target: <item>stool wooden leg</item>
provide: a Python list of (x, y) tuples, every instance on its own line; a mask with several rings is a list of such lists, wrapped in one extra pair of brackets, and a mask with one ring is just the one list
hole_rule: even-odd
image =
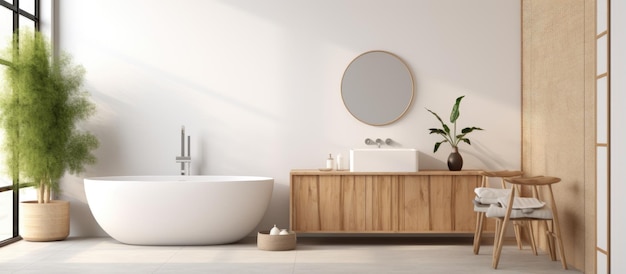
[(480, 245), (481, 238), (484, 224), (485, 213), (483, 212), (477, 212), (477, 217), (473, 246), (473, 250), (476, 255), (479, 253)]
[[(568, 269), (564, 252), (563, 241), (562, 243), (561, 237), (559, 232), (556, 232), (557, 234), (556, 233), (557, 244), (559, 249), (560, 257), (562, 264), (563, 269)], [(558, 227), (557, 230), (558, 231)]]
[(549, 233), (550, 239), (549, 237), (550, 242), (549, 240), (550, 247), (553, 252), (551, 253), (551, 257), (552, 261), (556, 261), (556, 249), (555, 245), (554, 228), (554, 223), (552, 222), (550, 226)]
[(543, 222), (545, 231), (546, 239), (547, 239), (548, 255), (549, 255), (551, 260), (556, 260), (556, 257), (554, 243), (554, 238), (553, 238), (550, 226), (548, 224), (548, 220), (544, 220)]
[(554, 233), (557, 243), (559, 250), (559, 251), (563, 269), (567, 269), (567, 264), (562, 241), (558, 213), (551, 186), (548, 186), (549, 188), (550, 195), (552, 208), (553, 218), (553, 227)]
[(530, 242), (531, 249), (534, 255), (536, 256), (538, 255), (537, 251), (536, 242), (534, 237), (534, 233), (532, 223), (531, 221), (527, 221), (525, 222), (527, 229), (529, 242)]

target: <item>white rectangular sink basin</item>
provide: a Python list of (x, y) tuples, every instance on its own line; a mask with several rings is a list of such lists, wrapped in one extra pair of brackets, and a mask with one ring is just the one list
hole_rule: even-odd
[(416, 149), (400, 148), (393, 149), (389, 148), (376, 148), (372, 149), (350, 149), (350, 171), (355, 172), (418, 172), (418, 154)]

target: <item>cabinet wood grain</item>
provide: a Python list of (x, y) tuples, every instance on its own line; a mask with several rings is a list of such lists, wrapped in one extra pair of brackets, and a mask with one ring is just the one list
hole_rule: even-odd
[[(480, 186), (480, 171), (425, 171), (406, 173), (374, 173), (333, 171), (327, 172), (312, 170), (292, 170), (290, 186), (290, 228), (298, 233), (473, 233), (475, 226), (475, 215), (472, 204), (474, 188)], [(493, 231), (493, 224), (487, 224), (486, 231)]]

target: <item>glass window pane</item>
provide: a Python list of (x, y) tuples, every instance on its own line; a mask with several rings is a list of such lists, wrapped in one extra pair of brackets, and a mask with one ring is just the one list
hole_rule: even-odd
[(597, 57), (597, 72), (596, 70), (597, 75), (600, 75), (607, 72), (607, 37), (606, 35), (601, 37), (601, 38), (597, 40), (596, 48), (597, 52), (596, 59)]
[(13, 12), (10, 10), (0, 5), (0, 49), (3, 50), (6, 48), (11, 40), (13, 31), (12, 23), (13, 21)]
[(596, 142), (600, 144), (608, 144), (608, 102), (608, 94), (607, 77), (601, 77), (603, 78), (597, 79), (596, 90)]
[(0, 192), (0, 208), (3, 210), (0, 210), (0, 241), (8, 239), (13, 237), (13, 191), (6, 191), (4, 192)]
[(610, 273), (610, 271), (608, 265), (608, 258), (607, 254), (605, 254), (598, 250), (597, 252), (596, 250), (596, 263), (597, 261), (596, 268), (596, 272), (594, 273)]
[[(0, 187), (12, 185), (12, 179), (8, 176), (7, 167), (5, 164), (5, 157), (4, 152), (0, 149)], [(4, 92), (5, 87), (6, 89), (5, 73), (8, 66), (0, 64), (0, 91)], [(4, 143), (4, 130), (0, 130), (0, 144)], [(6, 208), (2, 206), (2, 212)], [(0, 211), (0, 215), (2, 214)]]
[(598, 34), (602, 32), (607, 30), (608, 12), (608, 0), (599, 0), (595, 3), (597, 3), (597, 8), (596, 15), (597, 13), (596, 33)]
[(35, 1), (33, 0), (21, 0), (19, 3), (19, 8), (33, 15), (34, 15), (35, 5)]
[(19, 27), (20, 29), (27, 28), (31, 30), (35, 30), (35, 22), (23, 16), (19, 16)]
[(27, 187), (23, 188), (20, 188), (19, 193), (19, 202), (30, 201), (36, 201), (37, 199), (37, 189), (36, 189), (33, 187)]
[(609, 197), (608, 188), (608, 151), (607, 147), (597, 147), (597, 172), (596, 176), (597, 182), (596, 198), (598, 202), (596, 212), (596, 229), (597, 233), (596, 242), (597, 247), (608, 251), (608, 208), (606, 202)]

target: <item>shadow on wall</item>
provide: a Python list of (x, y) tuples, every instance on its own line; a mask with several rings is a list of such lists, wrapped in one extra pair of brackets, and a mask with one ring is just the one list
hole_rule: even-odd
[[(514, 163), (505, 159), (499, 154), (492, 150), (488, 147), (479, 142), (472, 142), (471, 149), (464, 149), (460, 148), (459, 151), (465, 160), (471, 158), (482, 162), (485, 170), (500, 170), (511, 169), (511, 167), (516, 165)], [(432, 170), (447, 169), (447, 161), (435, 158), (433, 154), (429, 152), (427, 153), (420, 151), (418, 153), (419, 170)], [(452, 151), (444, 149), (437, 152), (441, 154), (445, 154), (445, 159), (447, 159), (447, 155)], [(467, 166), (467, 169), (474, 169), (473, 167)], [(463, 169), (466, 169), (465, 164)]]
[[(108, 236), (104, 230), (99, 226), (91, 212), (87, 203), (88, 202), (81, 201), (69, 196), (61, 195), (61, 199), (65, 200), (70, 202), (70, 211), (73, 217), (70, 218), (70, 236), (84, 236), (86, 235), (99, 237), (104, 236)], [(80, 215), (80, 218), (75, 217)]]
[[(472, 142), (472, 146), (475, 152), (464, 152), (472, 155), (476, 155), (478, 160), (482, 162), (486, 169), (491, 170), (502, 170), (509, 169), (517, 165), (512, 161), (508, 161), (502, 157), (503, 153), (498, 153), (494, 151), (480, 142)], [(521, 166), (517, 168), (521, 170)], [(480, 155), (482, 157), (477, 157)]]
[(287, 184), (277, 182), (275, 177), (274, 187), (272, 195), (272, 198), (264, 216), (261, 221), (257, 226), (255, 230), (250, 233), (250, 236), (255, 236), (258, 231), (267, 230), (271, 229), (275, 224), (280, 228), (289, 228), (289, 199), (283, 199), (280, 197), (289, 197), (290, 191), (289, 182), (285, 183)]
[[(60, 180), (61, 193), (57, 194), (57, 199), (61, 199), (70, 202), (70, 236), (93, 236), (97, 237), (108, 236), (95, 220), (88, 205), (84, 189), (84, 181), (83, 183), (84, 174), (77, 176), (67, 174)], [(87, 167), (88, 170), (93, 167)]]
[(421, 151), (418, 151), (418, 156), (419, 170), (433, 170), (438, 169), (447, 168), (446, 163), (434, 157), (429, 153), (425, 153)]

